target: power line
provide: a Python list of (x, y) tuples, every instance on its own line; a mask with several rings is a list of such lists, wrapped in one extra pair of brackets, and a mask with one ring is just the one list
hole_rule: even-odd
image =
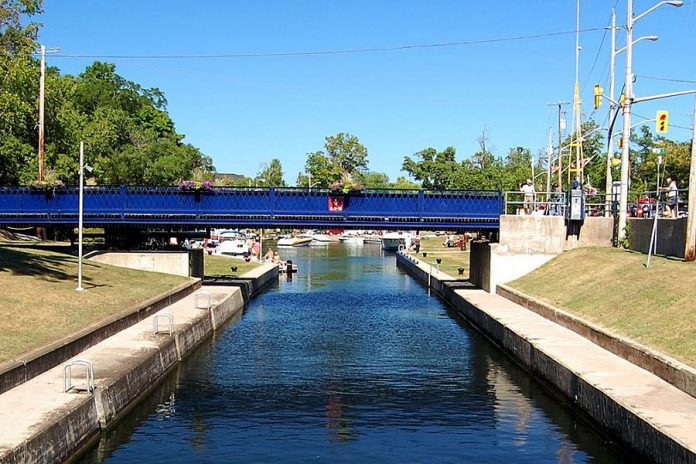
[[(574, 34), (578, 31), (574, 30), (533, 34), (517, 36), (450, 42), (418, 44), (413, 44), (389, 47), (380, 47), (326, 50), (307, 51), (244, 53), (214, 54), (168, 55), (101, 55), (79, 54), (56, 54), (53, 58), (85, 58), (92, 59), (96, 58), (109, 59), (221, 59), (275, 57), (316, 56), (350, 54), (401, 51), (419, 49), (454, 47), (472, 45), (507, 42), (526, 40)], [(592, 32), (605, 29), (602, 27), (582, 29), (578, 32)]]
[(585, 81), (582, 86), (582, 93), (585, 90), (592, 76), (592, 74), (595, 68), (601, 53), (604, 47), (605, 41), (607, 35), (608, 29), (605, 28), (600, 45), (598, 49), (592, 65), (589, 72), (586, 77)]
[(640, 77), (648, 79), (656, 80), (673, 82), (686, 83), (696, 83), (696, 80), (689, 80), (679, 79), (667, 78), (659, 77), (644, 75), (636, 74), (637, 77)]

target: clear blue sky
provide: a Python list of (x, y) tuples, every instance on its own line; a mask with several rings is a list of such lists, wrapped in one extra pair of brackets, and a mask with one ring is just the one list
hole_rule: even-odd
[[(504, 155), (511, 146), (525, 146), (535, 153), (546, 144), (548, 128), (555, 127), (555, 110), (547, 106), (549, 102), (572, 99), (575, 39), (573, 34), (530, 40), (398, 51), (334, 55), (213, 59), (103, 59), (117, 64), (117, 71), (126, 78), (165, 91), (177, 130), (213, 159), (218, 171), (255, 175), (261, 164), (276, 156), (283, 162), (286, 180), (293, 183), (304, 166), (306, 153), (321, 149), (325, 136), (342, 131), (356, 134), (369, 150), (370, 168), (397, 177), (404, 157), (426, 147), (456, 146), (460, 160), (477, 150), (477, 138), (486, 126), (496, 154)], [(309, 51), (381, 47), (500, 38), (575, 29), (575, 0), (422, 1), (328, 0), (259, 1), (122, 0), (116, 1), (70, 0), (46, 0), (40, 40), (49, 47), (61, 47), (61, 54), (112, 55), (193, 55)], [(664, 6), (637, 23), (635, 35), (659, 34), (659, 42), (643, 42), (635, 46), (635, 74), (696, 81), (696, 1), (689, 0), (681, 9)], [(599, 81), (608, 89), (609, 34), (593, 69), (604, 31), (583, 33), (580, 78), (587, 117), (592, 111), (592, 85)], [(609, 22), (611, 7), (616, 3), (619, 24), (625, 23), (625, 0), (582, 0), (581, 28), (605, 27)], [(671, 124), (690, 127), (693, 97), (682, 97), (635, 106), (636, 113), (651, 118), (657, 109), (669, 109)], [(638, 96), (696, 87), (696, 84), (659, 81), (639, 77), (634, 90)], [(51, 57), (48, 63), (70, 73), (78, 73), (94, 59)], [(668, 137), (689, 140), (690, 131), (672, 127)], [(656, 3), (652, 0), (634, 0), (637, 14)], [(623, 84), (623, 54), (617, 63), (617, 89)], [(605, 103), (596, 118), (603, 122), (607, 113)], [(619, 33), (619, 46), (624, 46), (624, 33)]]

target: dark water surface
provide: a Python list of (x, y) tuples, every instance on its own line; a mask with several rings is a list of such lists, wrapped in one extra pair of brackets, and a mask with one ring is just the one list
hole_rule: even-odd
[(252, 301), (241, 316), (193, 354), (185, 363), (115, 428), (105, 433), (100, 442), (81, 462), (137, 463), (304, 462), (487, 462), (530, 463), (629, 462), (620, 450), (526, 375), (504, 355), (411, 278), (396, 268), (394, 255), (383, 256), (378, 246), (352, 247), (335, 245), (282, 251), (284, 258), (291, 258), (301, 269), (290, 281), (285, 278)]

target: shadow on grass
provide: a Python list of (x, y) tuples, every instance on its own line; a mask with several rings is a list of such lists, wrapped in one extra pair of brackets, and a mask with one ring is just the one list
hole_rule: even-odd
[[(34, 250), (26, 248), (13, 248), (4, 246), (0, 248), (0, 272), (8, 272), (14, 275), (22, 275), (39, 277), (45, 280), (53, 281), (72, 280), (76, 278), (75, 270), (70, 268), (75, 265), (75, 258), (68, 255), (51, 254), (39, 253)], [(92, 264), (82, 262), (84, 267), (89, 267), (94, 265)], [(87, 277), (83, 277), (84, 282), (89, 282), (91, 279)]]

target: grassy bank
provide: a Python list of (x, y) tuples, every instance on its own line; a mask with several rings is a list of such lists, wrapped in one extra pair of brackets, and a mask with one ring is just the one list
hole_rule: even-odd
[[(205, 276), (239, 276), (259, 266), (259, 263), (251, 262), (248, 263), (241, 259), (232, 258), (223, 256), (207, 255), (204, 255), (204, 272)], [(235, 266), (237, 267), (237, 271), (232, 271), (230, 267)]]
[(528, 275), (509, 284), (520, 291), (562, 308), (614, 332), (630, 338), (696, 367), (696, 313), (693, 309), (696, 284), (696, 264), (661, 258), (654, 258), (649, 269), (645, 269), (646, 255), (614, 249), (602, 248), (584, 248), (565, 253)]
[[(455, 278), (466, 281), (469, 277), (470, 259), (470, 255), (468, 251), (460, 251), (459, 247), (450, 248), (444, 247), (443, 244), (445, 237), (427, 237), (421, 239), (421, 245), (419, 253), (410, 252), (408, 253), (424, 262), (431, 264), (436, 267), (437, 265), (436, 259), (441, 259), (440, 270)], [(458, 274), (458, 268), (464, 268), (463, 275)], [(423, 257), (424, 252), (428, 255)]]
[(57, 253), (27, 248), (0, 247), (0, 306), (3, 316), (0, 320), (0, 362), (13, 358), (25, 352), (45, 345), (74, 333), (115, 313), (121, 312), (130, 306), (166, 291), (186, 281), (184, 277), (126, 269), (93, 262), (86, 260), (83, 264), (83, 293), (76, 292), (77, 261), (75, 257)]

